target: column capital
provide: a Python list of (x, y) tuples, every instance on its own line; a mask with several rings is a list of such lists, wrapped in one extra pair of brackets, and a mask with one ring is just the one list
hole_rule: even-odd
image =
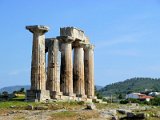
[(57, 41), (59, 40), (56, 38), (46, 38), (45, 40), (45, 44), (46, 52), (48, 52), (48, 49), (51, 45), (52, 47), (52, 43), (53, 45), (54, 41), (58, 40)]
[(48, 38), (44, 39), (47, 41), (58, 40), (56, 38)]
[(94, 50), (95, 46), (92, 44), (84, 44), (84, 50), (90, 49)]
[(75, 41), (74, 43), (73, 41), (72, 47), (75, 48), (80, 48), (84, 47), (85, 43), (81, 41)]
[(69, 36), (58, 36), (57, 39), (61, 42), (67, 43), (71, 43), (75, 41), (75, 39), (73, 37)]
[(41, 25), (34, 25), (32, 26), (26, 26), (26, 29), (33, 33), (40, 33), (44, 34), (44, 33), (48, 32), (49, 28), (49, 27)]

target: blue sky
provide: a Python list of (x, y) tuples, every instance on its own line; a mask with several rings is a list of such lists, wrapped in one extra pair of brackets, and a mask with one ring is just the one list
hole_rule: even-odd
[(160, 47), (160, 0), (96, 0), (79, 0), (75, 1), (71, 0), (28, 0), (24, 1), (20, 0), (0, 0), (0, 13), (1, 17), (0, 22), (1, 29), (0, 52), (0, 88), (5, 86), (16, 85), (23, 85), (30, 84), (30, 74), (32, 39), (32, 34), (25, 30), (25, 25), (46, 25), (50, 27), (50, 31), (46, 35), (46, 37), (54, 37), (59, 35), (59, 27), (74, 26), (84, 30), (86, 35), (89, 36), (90, 40), (95, 46), (95, 84), (104, 86), (104, 85), (134, 77), (149, 77), (160, 78), (160, 53), (159, 55)]

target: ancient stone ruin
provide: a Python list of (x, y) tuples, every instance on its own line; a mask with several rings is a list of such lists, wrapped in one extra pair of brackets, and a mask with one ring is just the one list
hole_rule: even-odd
[[(53, 38), (45, 38), (45, 34), (50, 29), (46, 26), (36, 25), (34, 26), (26, 26), (26, 29), (33, 33), (32, 59), (31, 68), (31, 86), (30, 90), (27, 90), (26, 96), (26, 100), (31, 101), (39, 101), (50, 100), (54, 99), (61, 100), (89, 101), (97, 98), (94, 96), (94, 45), (90, 44), (89, 40), (86, 36), (83, 31), (73, 27), (68, 27), (60, 28), (60, 36)], [(72, 57), (72, 49), (74, 53)]]

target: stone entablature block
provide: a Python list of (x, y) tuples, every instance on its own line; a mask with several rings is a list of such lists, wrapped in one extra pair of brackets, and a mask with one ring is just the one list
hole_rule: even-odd
[(60, 28), (60, 36), (70, 36), (77, 40), (84, 41), (85, 41), (86, 37), (85, 36), (84, 31), (81, 30), (77, 28), (73, 27), (63, 27), (65, 28)]

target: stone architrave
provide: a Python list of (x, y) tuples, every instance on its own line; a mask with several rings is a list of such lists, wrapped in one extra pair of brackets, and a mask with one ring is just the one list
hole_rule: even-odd
[(84, 47), (84, 63), (85, 69), (84, 67), (85, 75), (85, 94), (86, 94), (88, 98), (94, 98), (94, 91), (95, 93), (94, 88), (94, 46), (90, 44), (86, 44)]
[(74, 52), (74, 57), (73, 72), (73, 90), (77, 97), (84, 97), (85, 93), (85, 90), (84, 85), (85, 87), (84, 80), (84, 52), (83, 47), (84, 43), (79, 41), (75, 41), (73, 44)]
[(45, 64), (45, 37), (44, 33), (46, 33), (49, 29), (48, 27), (44, 26), (34, 25), (36, 26), (26, 26), (26, 29), (30, 30), (29, 31), (33, 33), (33, 41), (32, 52), (32, 56), (31, 73), (31, 90), (45, 90), (46, 88), (46, 81)]
[(60, 87), (61, 93), (62, 91), (64, 95), (68, 96), (72, 96), (73, 94), (73, 72), (72, 68), (73, 70), (72, 55), (72, 42), (75, 40), (71, 37), (67, 36), (59, 36), (61, 37), (57, 37), (60, 41), (61, 46), (60, 44), (61, 58), (61, 68), (60, 83)]
[(61, 92), (60, 91), (60, 67), (58, 59), (59, 58), (58, 54), (59, 56), (59, 41), (57, 39), (53, 38), (50, 38), (46, 39), (48, 42), (48, 61), (47, 76), (47, 87), (46, 85), (47, 90), (54, 91), (57, 93)]
[(86, 38), (84, 34), (84, 31), (81, 30), (77, 28), (73, 27), (63, 27), (65, 28), (60, 28), (60, 36), (68, 36), (72, 37), (77, 40), (82, 41), (84, 42)]

